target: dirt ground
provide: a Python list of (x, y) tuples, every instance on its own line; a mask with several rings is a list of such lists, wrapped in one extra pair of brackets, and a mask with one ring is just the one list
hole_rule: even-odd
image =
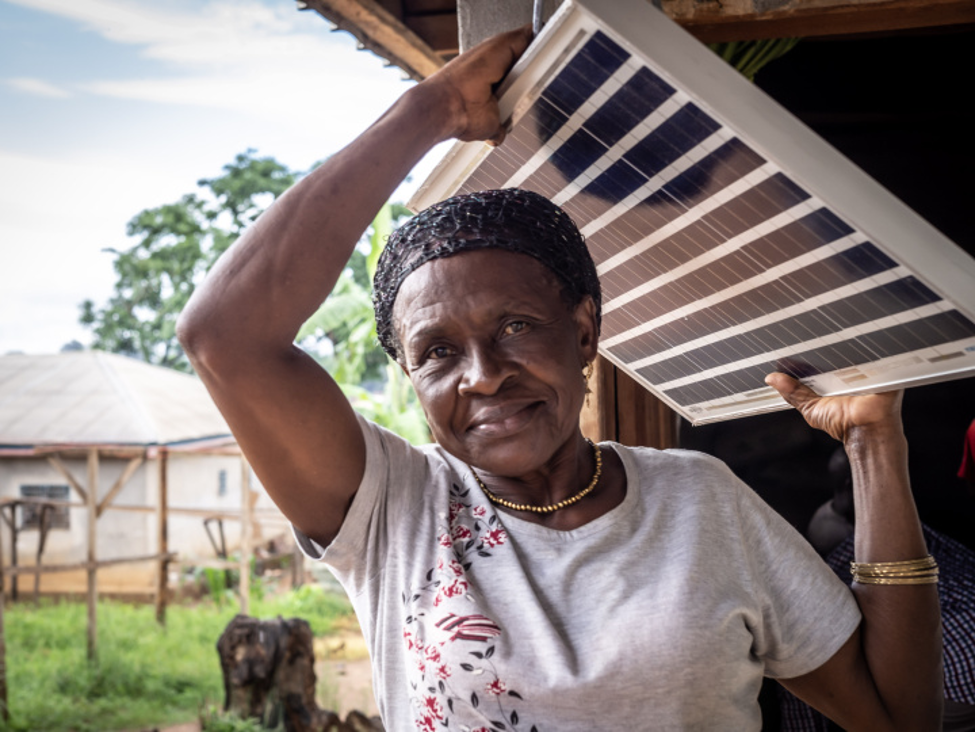
[(344, 720), (349, 711), (358, 710), (368, 716), (373, 716), (378, 714), (372, 686), (372, 671), (365, 642), (358, 628), (349, 628), (331, 636), (318, 639), (314, 643), (317, 683), (317, 700), (321, 708), (335, 711)]

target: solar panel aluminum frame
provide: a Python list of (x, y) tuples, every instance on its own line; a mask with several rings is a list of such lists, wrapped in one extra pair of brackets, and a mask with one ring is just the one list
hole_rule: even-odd
[[(501, 117), (510, 128), (526, 112), (567, 61), (593, 32), (600, 30), (692, 101), (816, 198), (825, 203), (849, 225), (967, 317), (974, 321), (974, 263), (971, 257), (656, 8), (641, 0), (566, 0), (506, 78), (499, 90)], [(845, 370), (808, 376), (803, 380), (822, 394), (864, 393), (971, 376), (975, 370), (973, 337), (961, 348), (964, 355), (939, 366), (900, 365), (898, 359), (891, 359), (871, 377), (871, 364), (853, 381), (838, 377)], [(788, 407), (774, 391), (762, 384), (727, 403), (690, 411), (602, 346), (601, 353), (695, 425)], [(455, 143), (408, 204), (416, 212), (456, 193), (494, 148), (484, 143)], [(577, 222), (583, 230), (588, 222)]]

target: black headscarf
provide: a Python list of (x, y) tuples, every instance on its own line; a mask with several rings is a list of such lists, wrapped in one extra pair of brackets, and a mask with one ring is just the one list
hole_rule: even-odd
[(595, 265), (576, 225), (564, 211), (544, 197), (534, 192), (512, 188), (477, 192), (456, 196), (429, 207), (395, 230), (380, 256), (374, 280), (374, 304), (379, 342), (392, 358), (397, 359), (398, 341), (393, 328), (393, 307), (399, 288), (408, 275), (428, 261), (474, 250), (495, 248), (533, 256), (557, 276), (570, 303), (577, 304), (588, 294), (594, 299), (599, 332), (601, 313), (601, 292)]

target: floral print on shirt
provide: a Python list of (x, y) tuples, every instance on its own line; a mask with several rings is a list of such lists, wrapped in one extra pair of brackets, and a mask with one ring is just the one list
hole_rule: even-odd
[[(508, 536), (493, 509), (471, 501), (471, 490), (453, 483), (448, 510), (440, 518), (436, 566), (428, 570), (420, 586), (404, 592), (405, 619), (403, 633), (409, 678), (411, 702), (418, 730), (517, 730), (521, 723), (518, 707), (523, 698), (500, 674), (493, 660), (498, 642), (504, 633), (494, 620), (478, 612), (468, 573), (476, 563), (490, 562), (495, 549), (507, 543)], [(464, 722), (479, 721), (479, 727), (467, 727)], [(528, 730), (538, 730), (533, 724)]]

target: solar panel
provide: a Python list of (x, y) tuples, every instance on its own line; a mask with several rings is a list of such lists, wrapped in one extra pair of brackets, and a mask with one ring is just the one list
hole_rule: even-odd
[(581, 228), (597, 266), (605, 299), (600, 352), (696, 425), (786, 407), (762, 378), (773, 369), (790, 372), (824, 395), (864, 392), (967, 376), (974, 372), (974, 262), (969, 256), (655, 8), (641, 0), (567, 0), (513, 69), (500, 90), (500, 108), (511, 132), (497, 149), (482, 143), (455, 144), (409, 204), (416, 211), (456, 193), (514, 186), (535, 190), (562, 206)]

